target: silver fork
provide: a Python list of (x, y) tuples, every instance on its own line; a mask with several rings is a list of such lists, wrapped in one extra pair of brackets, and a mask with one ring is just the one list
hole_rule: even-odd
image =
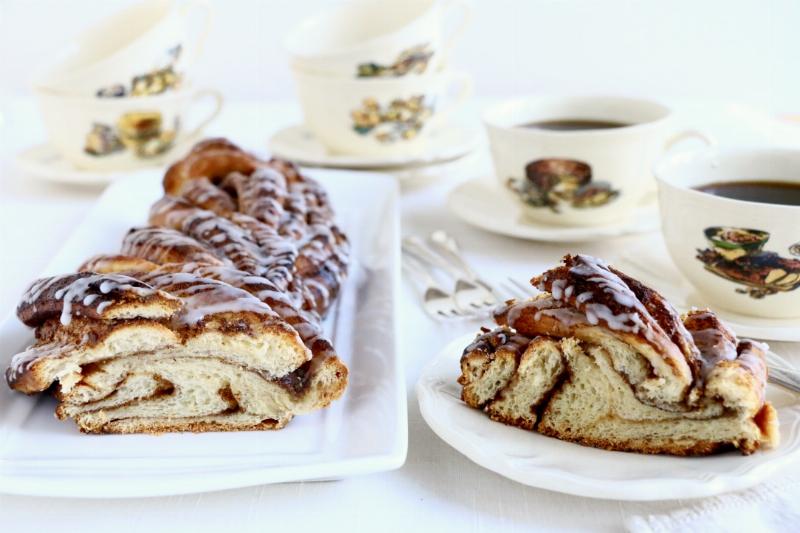
[(403, 268), (420, 288), (422, 292), (423, 308), (428, 315), (437, 320), (447, 319), (464, 318), (464, 314), (456, 307), (454, 300), (451, 294), (442, 289), (428, 272), (418, 259), (408, 254), (404, 254), (402, 264)]
[[(778, 356), (768, 351), (766, 357), (768, 372), (768, 380), (787, 389), (800, 393), (800, 370)], [(525, 284), (518, 280), (508, 277), (508, 284), (503, 283), (502, 287), (512, 295), (516, 291), (520, 291), (530, 296), (535, 296), (538, 291), (531, 286)]]
[(800, 369), (792, 365), (776, 354), (768, 351), (766, 357), (768, 372), (768, 379), (774, 383), (796, 392), (800, 393)]
[(481, 314), (497, 305), (498, 299), (488, 284), (477, 279), (470, 279), (471, 270), (464, 262), (466, 269), (456, 267), (444, 257), (428, 248), (422, 240), (417, 237), (410, 236), (403, 239), (403, 250), (432, 267), (437, 268), (445, 272), (455, 280), (455, 285), (453, 297), (457, 307), (465, 314)]
[(431, 233), (428, 239), (430, 246), (442, 257), (458, 268), (462, 274), (459, 280), (461, 286), (466, 294), (468, 288), (472, 293), (470, 304), (473, 308), (482, 309), (496, 306), (498, 302), (497, 292), (492, 285), (480, 278), (465, 259), (455, 239), (443, 230), (438, 230)]

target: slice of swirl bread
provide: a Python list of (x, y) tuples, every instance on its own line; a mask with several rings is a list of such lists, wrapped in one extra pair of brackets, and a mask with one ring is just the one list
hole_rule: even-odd
[(746, 455), (762, 447), (775, 447), (779, 439), (777, 413), (764, 396), (767, 376), (765, 359), (766, 345), (738, 338), (709, 310), (694, 310), (681, 318), (659, 294), (592, 257), (567, 255), (564, 264), (533, 279), (534, 284), (548, 292), (528, 301), (507, 303), (496, 312), (497, 329), (483, 330), (461, 356), (462, 399), (472, 407), (484, 410), (492, 419), (565, 440), (611, 450), (680, 455), (705, 455), (738, 447)]

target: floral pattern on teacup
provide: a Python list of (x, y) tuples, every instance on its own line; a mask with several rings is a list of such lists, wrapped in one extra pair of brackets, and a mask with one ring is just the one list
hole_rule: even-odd
[(428, 44), (421, 44), (403, 51), (391, 65), (383, 65), (373, 62), (362, 63), (357, 66), (357, 77), (361, 78), (376, 77), (400, 77), (410, 73), (422, 74), (426, 71), (430, 60), (434, 53), (430, 48)]
[(705, 228), (704, 233), (710, 245), (705, 249), (698, 249), (696, 258), (703, 263), (709, 272), (745, 287), (736, 288), (736, 292), (760, 299), (766, 296), (794, 290), (800, 287), (800, 260), (783, 257), (777, 253), (762, 250), (771, 236), (768, 232), (755, 229), (719, 226)]
[(363, 100), (361, 107), (352, 111), (353, 128), (359, 135), (370, 135), (379, 142), (388, 144), (404, 140), (410, 140), (415, 138), (424, 126), (426, 121), (434, 114), (434, 103), (424, 95), (416, 95), (406, 99), (399, 98), (392, 100), (388, 105), (382, 106), (375, 98), (368, 98)]
[(525, 179), (511, 178), (507, 179), (507, 186), (521, 198), (523, 202), (532, 207), (547, 207), (556, 213), (560, 213), (560, 206), (564, 204), (577, 208), (587, 208), (603, 206), (617, 198), (621, 192), (612, 189), (611, 185), (605, 182), (592, 182), (592, 167), (585, 162), (568, 159), (547, 158), (533, 161), (525, 165)]
[(128, 150), (137, 157), (144, 158), (154, 157), (167, 151), (173, 144), (179, 130), (179, 119), (176, 118), (172, 129), (164, 129), (162, 125), (163, 121), (161, 113), (154, 111), (138, 111), (123, 114), (117, 121), (115, 126), (95, 122), (86, 137), (84, 151), (88, 154), (95, 156), (106, 156), (120, 151)]
[(144, 74), (137, 75), (132, 78), (129, 87), (121, 83), (98, 89), (95, 94), (99, 98), (116, 98), (146, 96), (161, 94), (170, 90), (175, 90), (181, 85), (182, 75), (175, 69), (180, 58), (183, 46), (179, 44), (167, 51), (168, 60), (166, 65)]

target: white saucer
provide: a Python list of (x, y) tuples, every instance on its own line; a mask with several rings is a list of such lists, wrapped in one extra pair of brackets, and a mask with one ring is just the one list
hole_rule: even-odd
[(685, 280), (669, 257), (663, 241), (659, 247), (653, 243), (646, 249), (637, 249), (636, 253), (623, 254), (615, 263), (621, 269), (636, 278), (657, 289), (675, 307), (682, 312), (694, 307), (702, 308), (710, 307), (738, 336), (763, 340), (800, 342), (800, 318), (764, 318), (744, 315), (712, 306)]
[(781, 444), (774, 450), (760, 451), (748, 456), (733, 452), (706, 457), (671, 457), (607, 451), (578, 445), (493, 421), (484, 412), (468, 407), (460, 398), (460, 387), (456, 382), (459, 372), (459, 359), (463, 350), (475, 337), (469, 334), (452, 342), (424, 369), (416, 389), (422, 416), (434, 432), (452, 447), (480, 466), (523, 484), (558, 492), (593, 498), (648, 501), (705, 497), (750, 487), (768, 478), (796, 460), (800, 451), (800, 406), (797, 395), (771, 384), (767, 388), (767, 397), (777, 409), (780, 421)]
[(296, 125), (277, 131), (269, 141), (269, 151), (275, 156), (293, 161), (303, 166), (358, 169), (385, 169), (431, 165), (455, 160), (472, 151), (477, 146), (477, 136), (475, 131), (469, 128), (452, 125), (440, 129), (432, 133), (426, 145), (426, 151), (420, 154), (389, 156), (362, 156), (346, 155), (331, 153), (304, 125)]
[(462, 183), (449, 193), (448, 202), (449, 209), (465, 222), (490, 232), (530, 240), (560, 242), (578, 242), (609, 238), (630, 234), (651, 232), (659, 229), (660, 223), (655, 202), (648, 203), (637, 209), (632, 217), (626, 221), (596, 227), (561, 227), (537, 223), (524, 218), (524, 206), (510, 198), (492, 178), (477, 178)]
[(125, 170), (90, 170), (78, 168), (59, 154), (55, 147), (48, 143), (36, 145), (25, 149), (17, 153), (15, 160), (16, 165), (19, 170), (32, 177), (46, 181), (56, 183), (91, 186), (96, 185), (104, 185), (121, 178), (140, 174), (145, 175), (163, 171), (164, 166), (183, 156), (198, 137), (194, 137), (177, 144), (168, 152), (159, 157), (148, 160), (148, 166), (144, 167)]

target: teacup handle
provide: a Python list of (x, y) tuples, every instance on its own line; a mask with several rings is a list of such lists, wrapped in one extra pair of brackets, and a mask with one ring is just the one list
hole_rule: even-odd
[(202, 99), (209, 97), (214, 101), (214, 108), (208, 116), (200, 121), (200, 123), (187, 133), (181, 136), (182, 141), (193, 139), (201, 135), (206, 126), (216, 118), (221, 110), (224, 100), (220, 92), (209, 89), (204, 89), (196, 92), (192, 97), (190, 107)]
[(181, 15), (185, 18), (193, 11), (199, 8), (203, 15), (203, 26), (195, 42), (194, 52), (191, 57), (187, 59), (185, 69), (191, 67), (197, 60), (203, 51), (204, 45), (210, 31), (212, 14), (212, 8), (207, 0), (193, 0), (180, 6)]
[(665, 152), (669, 152), (676, 146), (690, 139), (697, 139), (703, 142), (706, 148), (714, 147), (718, 144), (713, 137), (698, 130), (694, 129), (689, 129), (677, 133), (673, 135), (665, 142), (663, 150)]
[(438, 110), (437, 110), (429, 123), (429, 128), (434, 129), (446, 122), (453, 112), (460, 108), (473, 93), (473, 83), (472, 78), (467, 72), (452, 72), (447, 82), (448, 90), (451, 86), (455, 86), (455, 94), (452, 98), (448, 98), (445, 104)]
[(443, 3), (441, 8), (443, 12), (443, 19), (447, 18), (449, 12), (459, 13), (460, 19), (443, 44), (441, 55), (442, 61), (446, 61), (455, 45), (462, 35), (472, 18), (473, 9), (471, 4), (466, 0), (448, 0)]

